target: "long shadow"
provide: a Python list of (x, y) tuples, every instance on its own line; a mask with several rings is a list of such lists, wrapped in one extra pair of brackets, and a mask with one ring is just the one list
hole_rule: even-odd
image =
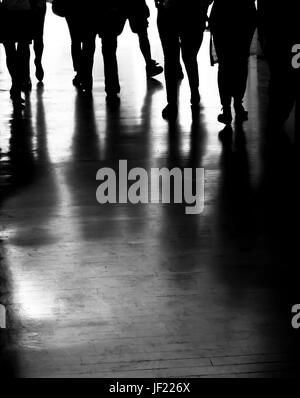
[[(11, 134), (9, 150), (4, 166), (1, 170), (5, 175), (4, 187), (1, 191), (0, 206), (0, 211), (2, 214), (2, 221), (7, 218), (3, 212), (3, 208), (8, 198), (12, 197), (20, 190), (32, 183), (35, 177), (35, 161), (33, 156), (32, 145), (33, 130), (29, 115), (30, 112), (23, 116), (20, 112), (13, 112), (10, 122), (10, 128)], [(19, 373), (18, 357), (16, 352), (11, 348), (17, 339), (18, 334), (16, 330), (11, 330), (11, 325), (15, 324), (14, 315), (9, 306), (13, 292), (12, 277), (11, 272), (7, 267), (5, 255), (5, 240), (0, 240), (0, 302), (6, 307), (7, 323), (8, 330), (1, 331), (0, 352), (0, 371), (4, 378), (10, 378), (17, 377)], [(1, 229), (5, 229), (2, 224)]]
[[(25, 114), (13, 113), (10, 123), (11, 136), (9, 150), (7, 154), (6, 169), (7, 180), (4, 194), (1, 198), (0, 210), (4, 224), (4, 233), (7, 228), (15, 229), (13, 236), (9, 236), (1, 242), (4, 254), (1, 260), (1, 267), (0, 274), (2, 278), (1, 293), (4, 293), (1, 300), (7, 307), (7, 355), (5, 361), (5, 367), (12, 376), (20, 376), (22, 371), (18, 357), (18, 347), (22, 339), (21, 335), (22, 327), (22, 311), (18, 312), (11, 303), (14, 302), (14, 291), (12, 270), (7, 267), (7, 260), (5, 254), (5, 245), (12, 244), (22, 248), (27, 247), (52, 244), (53, 237), (47, 228), (42, 228), (47, 224), (57, 200), (56, 194), (57, 190), (55, 179), (50, 163), (47, 142), (47, 127), (43, 96), (43, 91), (40, 87), (37, 92), (36, 111), (35, 121), (32, 114), (32, 102), (28, 98)], [(31, 210), (31, 218), (18, 217), (19, 212), (26, 211), (28, 205)], [(34, 188), (37, 181), (45, 181), (39, 188), (39, 193), (37, 196)], [(27, 193), (33, 189), (32, 195), (29, 199)], [(20, 201), (19, 196), (25, 200)], [(37, 208), (32, 204), (36, 202)], [(14, 201), (12, 207), (10, 201)]]
[[(285, 142), (277, 153), (274, 146), (268, 153), (263, 153), (262, 160), (261, 180), (258, 185), (252, 175), (247, 149), (247, 143), (243, 127), (237, 125), (234, 130), (227, 128), (221, 132), (220, 137), (223, 147), (221, 158), (221, 178), (217, 208), (218, 250), (217, 262), (214, 271), (220, 281), (227, 289), (227, 294), (232, 304), (232, 313), (237, 310), (242, 314), (248, 314), (252, 321), (247, 332), (257, 338), (248, 340), (249, 348), (256, 352), (281, 353), (294, 362), (297, 345), (291, 327), (291, 314), (292, 300), (290, 300), (291, 291), (298, 291), (292, 288), (295, 283), (290, 274), (296, 275), (293, 257), (296, 248), (293, 233), (293, 218), (296, 214), (294, 185), (292, 153)], [(282, 374), (295, 375), (296, 365), (287, 365)]]
[[(100, 167), (109, 167), (118, 172), (119, 160), (128, 160), (128, 169), (135, 167), (141, 167), (148, 169), (151, 162), (150, 156), (151, 144), (152, 99), (154, 94), (163, 87), (159, 82), (149, 81), (140, 115), (133, 119), (129, 116), (129, 112), (118, 104), (106, 104), (106, 116), (103, 122), (104, 130), (97, 120), (92, 97), (88, 98), (79, 95), (76, 99), (74, 116), (75, 124), (72, 149), (73, 161), (67, 173), (67, 185), (72, 198), (72, 202), (78, 213), (81, 231), (84, 238), (93, 241), (109, 237), (113, 238), (120, 235), (125, 236), (131, 232), (135, 233), (145, 226), (145, 220), (142, 214), (146, 207), (141, 204), (135, 205), (127, 204), (96, 204), (96, 191), (99, 184), (96, 180), (96, 174)], [(90, 210), (94, 215), (93, 221), (89, 216)], [(88, 216), (89, 222), (83, 222)]]
[[(159, 223), (159, 230), (158, 234), (160, 245), (160, 268), (162, 272), (170, 272), (174, 279), (173, 281), (179, 288), (184, 290), (186, 286), (195, 283), (193, 280), (193, 272), (201, 272), (203, 256), (202, 249), (207, 248), (209, 236), (204, 214), (190, 215), (186, 215), (186, 208), (191, 205), (184, 203), (177, 204), (161, 204), (161, 215)], [(168, 129), (168, 149), (167, 158), (164, 166), (169, 169), (178, 168), (184, 173), (184, 169), (194, 169), (203, 167), (203, 158), (206, 152), (207, 132), (202, 120), (201, 115), (194, 115), (189, 131), (184, 130), (178, 123), (170, 123)], [(193, 192), (195, 195), (195, 172), (193, 175)], [(173, 190), (175, 184), (171, 183), (171, 193)]]

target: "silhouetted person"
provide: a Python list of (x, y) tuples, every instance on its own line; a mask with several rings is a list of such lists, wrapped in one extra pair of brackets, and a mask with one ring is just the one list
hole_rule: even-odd
[(12, 81), (12, 86), (10, 92), (11, 98), (15, 107), (22, 108), (24, 101), (21, 95), (22, 87), (27, 81), (29, 74), (29, 66), (30, 50), (29, 45), (33, 38), (33, 5), (31, 0), (2, 0), (2, 22), (4, 26), (2, 27), (3, 35), (3, 43), (5, 48), (7, 65)]
[(167, 96), (167, 105), (163, 112), (163, 117), (167, 119), (176, 119), (178, 111), (178, 79), (180, 72), (180, 50), (182, 53), (182, 57), (188, 76), (191, 93), (191, 104), (193, 108), (198, 108), (200, 103), (199, 84), (199, 76), (197, 58), (203, 39), (203, 33), (205, 29), (206, 23), (209, 0), (154, 0), (158, 9), (158, 27), (163, 49), (165, 60), (165, 73)]
[(300, 34), (298, 16), (298, 3), (294, 0), (287, 0), (283, 3), (269, 0), (258, 0), (258, 7), (260, 40), (262, 44), (263, 50), (269, 65), (270, 71), (270, 86), (269, 95), (270, 99), (269, 114), (269, 127), (272, 129), (281, 129), (284, 123), (288, 119), (297, 98), (299, 102), (299, 94), (300, 86), (299, 81), (300, 69), (293, 68), (292, 61), (293, 55), (292, 50), (295, 44), (300, 44)]
[(95, 42), (97, 32), (95, 20), (98, 12), (97, 3), (95, 0), (85, 0), (84, 2), (80, 0), (74, 0), (70, 1), (66, 0), (56, 0), (52, 3), (56, 9), (60, 9), (61, 15), (65, 16), (69, 29), (71, 40), (71, 52), (75, 74), (73, 81), (74, 86), (83, 91), (91, 92), (93, 85), (93, 75), (94, 55), (96, 46)]
[(244, 121), (248, 119), (248, 115), (243, 106), (243, 99), (246, 91), (248, 76), (248, 60), (250, 53), (250, 49), (253, 37), (257, 24), (257, 14), (254, 0), (214, 0), (213, 6), (210, 18), (210, 26), (212, 33), (219, 64), (219, 68), (218, 81), (220, 97), (223, 111), (218, 117), (219, 122), (226, 124), (230, 124), (232, 120), (231, 104), (233, 99), (236, 117), (239, 121)]

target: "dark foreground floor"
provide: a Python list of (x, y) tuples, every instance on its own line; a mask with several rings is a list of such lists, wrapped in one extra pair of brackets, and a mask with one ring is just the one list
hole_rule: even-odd
[[(294, 259), (297, 239), (293, 227), (296, 223), (295, 168), (291, 147), (283, 144), (275, 148), (264, 145), (267, 77), (264, 67), (252, 58), (247, 103), (251, 119), (243, 126), (234, 126), (233, 131), (221, 131), (223, 126), (216, 122), (219, 106), (216, 83), (216, 70), (209, 67), (207, 39), (200, 54), (201, 88), (203, 110), (193, 121), (189, 110), (186, 78), (181, 87), (181, 116), (176, 126), (169, 127), (161, 118), (160, 113), (165, 101), (162, 78), (146, 84), (142, 59), (137, 52), (137, 40), (128, 33), (120, 40), (119, 56), (123, 91), (120, 109), (111, 110), (105, 105), (100, 49), (97, 56), (95, 93), (93, 99), (80, 98), (72, 87), (67, 32), (63, 22), (50, 18), (48, 28), (55, 22), (59, 45), (50, 39), (45, 57), (47, 68), (44, 88), (34, 88), (28, 99), (28, 106), (22, 118), (14, 116), (8, 99), (9, 80), (1, 59), (0, 128), (0, 216), (1, 294), (8, 313), (8, 345), (7, 360), (15, 374), (22, 377), (71, 377), (226, 376), (230, 377), (289, 376), (297, 373), (296, 361), (300, 334), (291, 328), (291, 306), (299, 301), (297, 264)], [(195, 216), (186, 216), (183, 205), (98, 205), (95, 198), (97, 186), (96, 173), (100, 167), (117, 167), (119, 159), (127, 159), (130, 167), (205, 167), (205, 212)], [(154, 53), (161, 60), (158, 37), (153, 33)]]

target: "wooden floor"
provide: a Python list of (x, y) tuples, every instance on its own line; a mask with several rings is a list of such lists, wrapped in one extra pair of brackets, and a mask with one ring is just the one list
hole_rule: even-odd
[[(182, 83), (180, 116), (177, 126), (170, 128), (160, 115), (165, 102), (163, 77), (147, 83), (136, 37), (127, 30), (120, 40), (119, 55), (122, 90), (120, 109), (107, 109), (104, 93), (103, 71), (99, 42), (95, 70), (95, 87), (93, 99), (80, 98), (71, 84), (72, 72), (67, 29), (63, 20), (49, 15), (46, 28), (47, 38), (45, 59), (46, 75), (44, 88), (33, 86), (23, 118), (14, 117), (9, 99), (9, 81), (2, 53), (0, 79), (0, 221), (1, 301), (7, 308), (8, 343), (7, 360), (16, 376), (25, 377), (217, 377), (264, 377), (291, 376), (297, 374), (297, 359), (300, 334), (291, 328), (291, 306), (298, 302), (298, 274), (293, 255), (296, 251), (294, 186), (295, 170), (289, 145), (270, 150), (264, 143), (267, 95), (267, 69), (253, 57), (246, 102), (251, 119), (241, 128), (234, 128), (233, 135), (223, 130), (216, 118), (220, 109), (216, 81), (216, 69), (209, 66), (207, 36), (200, 54), (202, 109), (198, 119), (191, 119), (186, 78)], [(196, 216), (186, 216), (183, 205), (99, 205), (96, 201), (96, 172), (101, 167), (117, 167), (119, 159), (127, 159), (130, 167), (205, 167), (205, 212)], [(151, 29), (154, 57), (162, 63), (162, 55), (156, 31)]]

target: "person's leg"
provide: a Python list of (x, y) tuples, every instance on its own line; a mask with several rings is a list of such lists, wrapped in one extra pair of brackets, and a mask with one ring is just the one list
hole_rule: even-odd
[(17, 47), (18, 69), (18, 73), (20, 77), (22, 86), (22, 89), (26, 91), (31, 89), (32, 86), (30, 76), (30, 45), (27, 41), (22, 41), (18, 43)]
[(115, 97), (116, 98), (120, 91), (119, 77), (118, 72), (117, 51), (117, 47), (118, 39), (116, 35), (104, 34), (102, 38), (102, 51), (104, 64), (105, 84), (105, 89), (107, 96), (111, 98)]
[(15, 43), (11, 41), (4, 41), (3, 44), (5, 49), (6, 57), (6, 61), (7, 67), (11, 77), (13, 84), (15, 80), (16, 82), (16, 77), (17, 77), (16, 73), (17, 57), (16, 43)]
[(73, 63), (73, 68), (75, 72), (79, 74), (80, 72), (81, 59), (82, 51), (82, 42), (78, 39), (74, 40), (73, 39), (71, 46), (71, 52)]
[(232, 66), (230, 58), (226, 57), (224, 59), (220, 58), (219, 59), (218, 82), (218, 84), (220, 99), (223, 111), (222, 114), (219, 115), (218, 120), (223, 123), (227, 124), (231, 123), (232, 119), (231, 107), (232, 99)]
[(45, 7), (37, 11), (36, 16), (36, 28), (35, 35), (33, 43), (33, 47), (35, 55), (36, 77), (38, 81), (42, 82), (44, 77), (44, 72), (42, 64), (42, 60), (44, 49), (44, 38), (43, 40), (44, 32), (44, 28), (46, 12), (47, 8)]
[(248, 57), (242, 57), (241, 59), (237, 60), (236, 59), (236, 64), (234, 68), (235, 72), (235, 83), (233, 91), (233, 95), (235, 104), (242, 104), (244, 96), (246, 91), (248, 78)]
[(161, 36), (164, 49), (165, 67), (165, 76), (167, 96), (167, 100), (169, 108), (173, 108), (177, 113), (178, 103), (178, 81), (177, 76), (176, 69), (174, 69), (174, 65), (178, 59), (178, 53), (180, 53), (180, 45), (179, 38), (175, 35), (165, 33)]
[(230, 37), (225, 37), (223, 30), (212, 29), (214, 43), (216, 50), (219, 65), (218, 72), (218, 84), (220, 99), (221, 104), (223, 109), (223, 113), (219, 115), (218, 120), (223, 123), (227, 124), (231, 123), (232, 119), (231, 106), (233, 94), (234, 76), (232, 72), (232, 63), (234, 62), (232, 58), (231, 43)]
[(197, 57), (202, 44), (203, 38), (203, 32), (199, 31), (197, 35), (190, 34), (189, 32), (182, 32), (181, 36), (181, 40), (182, 56), (188, 76), (191, 93), (191, 106), (198, 106), (200, 102), (199, 85), (199, 73)]
[(248, 120), (248, 114), (245, 110), (243, 106), (243, 101), (245, 94), (247, 86), (248, 76), (248, 64), (250, 52), (250, 49), (254, 33), (254, 27), (249, 27), (249, 31), (248, 29), (243, 32), (240, 32), (240, 36), (236, 39), (235, 44), (235, 55), (233, 55), (233, 90), (234, 106), (236, 113), (236, 117), (242, 121)]
[[(171, 31), (172, 30), (176, 30), (174, 24), (175, 26), (176, 22), (171, 23), (171, 20), (169, 23), (169, 19), (166, 12), (163, 10), (159, 10), (158, 13), (157, 22), (159, 34), (164, 52), (164, 48), (165, 48), (167, 52), (167, 33)], [(176, 60), (173, 66), (174, 70), (174, 74), (176, 72), (177, 80), (181, 80), (185, 77), (184, 76), (180, 60), (180, 44), (179, 41), (176, 45)]]
[(234, 105), (236, 116), (239, 120), (244, 121), (248, 119), (248, 112), (244, 109), (243, 105), (243, 101), (245, 94), (247, 86), (248, 76), (248, 57), (236, 57), (233, 62), (232, 75), (233, 73), (233, 90), (232, 92), (234, 101)]
[(17, 67), (18, 63), (18, 58), (17, 54), (16, 43), (15, 43), (11, 41), (4, 41), (3, 44), (5, 49), (6, 57), (6, 61), (7, 67), (11, 77), (12, 83), (10, 94), (13, 101), (16, 102), (20, 103), (23, 101), (21, 95), (21, 82)]
[(231, 67), (232, 69), (231, 62), (230, 63), (228, 59), (221, 59), (223, 58), (219, 59), (218, 81), (218, 85), (220, 97), (221, 105), (225, 108), (227, 108), (231, 106), (232, 97), (231, 92), (232, 89), (230, 81), (231, 73)]
[[(165, 76), (167, 96), (168, 108), (175, 118), (177, 116), (178, 102), (178, 76), (176, 67), (180, 58), (180, 44), (179, 37), (173, 22), (167, 14), (163, 10), (159, 10), (158, 17), (158, 28), (164, 54), (165, 64)], [(169, 115), (164, 115), (167, 117)]]
[(145, 60), (147, 77), (150, 78), (156, 76), (161, 73), (163, 72), (163, 68), (154, 60), (152, 60), (151, 52), (151, 48), (148, 36), (147, 28), (141, 30), (136, 34), (138, 34), (141, 53), (142, 53)]
[(79, 29), (77, 21), (72, 17), (67, 17), (66, 19), (68, 26), (70, 34), (71, 42), (71, 52), (73, 64), (73, 68), (77, 75), (75, 77), (73, 81), (74, 85), (80, 85), (80, 69), (81, 61), (82, 49), (82, 45), (80, 37), (78, 30)]
[(140, 30), (137, 34), (138, 34), (141, 53), (142, 53), (145, 60), (146, 66), (146, 73), (148, 78), (151, 78), (156, 76), (162, 73), (163, 71), (163, 67), (159, 65), (159, 63), (152, 59), (150, 42), (149, 41), (148, 35), (147, 28), (145, 28)]
[(82, 47), (82, 57), (81, 74), (83, 89), (89, 91), (91, 91), (93, 86), (93, 75), (94, 57), (96, 46), (95, 42), (96, 38), (96, 34), (89, 34), (83, 42)]
[(147, 77), (150, 78), (158, 75), (163, 72), (163, 68), (154, 60), (152, 58), (150, 41), (148, 35), (148, 17), (141, 15), (131, 16), (128, 18), (129, 22), (132, 32), (138, 35), (140, 49), (145, 61)]
[(151, 48), (148, 36), (147, 28), (146, 28), (144, 29), (143, 29), (138, 32), (137, 33), (139, 40), (140, 49), (143, 56), (145, 60), (146, 65), (148, 65), (152, 62), (151, 49)]

